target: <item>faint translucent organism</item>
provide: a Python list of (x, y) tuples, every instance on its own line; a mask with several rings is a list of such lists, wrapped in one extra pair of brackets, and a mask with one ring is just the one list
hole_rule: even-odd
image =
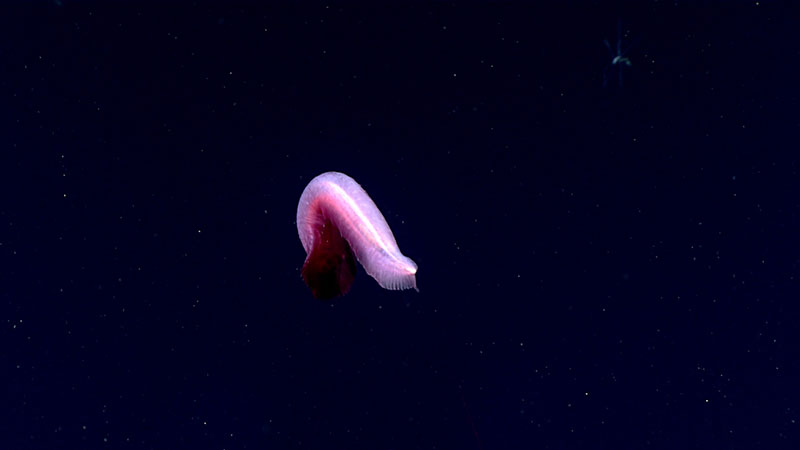
[(610, 44), (608, 40), (603, 41), (610, 53), (611, 61), (603, 70), (603, 87), (607, 87), (608, 80), (616, 69), (617, 72), (618, 86), (622, 88), (623, 82), (623, 71), (624, 67), (632, 67), (632, 62), (626, 55), (631, 48), (632, 44), (623, 50), (622, 43), (623, 34), (622, 31), (621, 19), (618, 19), (617, 35), (617, 39), (615, 48)]

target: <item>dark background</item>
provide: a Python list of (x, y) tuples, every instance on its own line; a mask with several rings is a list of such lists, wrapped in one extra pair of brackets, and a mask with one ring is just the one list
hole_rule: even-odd
[[(795, 448), (800, 418), (799, 197), (800, 13), (776, 2), (494, 3), (290, 4), (166, 2), (82, 2), (60, 1), (4, 4), (0, 13), (0, 259), (0, 447), (4, 449), (106, 448), (277, 449), (572, 449)], [(420, 293), (383, 291), (361, 268), (349, 295), (326, 303), (314, 300), (298, 274), (305, 256), (294, 223), (298, 198), (312, 177), (330, 169), (345, 172), (362, 184), (384, 213), (404, 253), (417, 262)], [(603, 39), (616, 43), (618, 20), (629, 59), (621, 87)]]

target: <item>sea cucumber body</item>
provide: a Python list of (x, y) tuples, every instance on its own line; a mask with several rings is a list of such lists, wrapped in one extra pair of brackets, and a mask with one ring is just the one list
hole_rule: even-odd
[[(383, 216), (373, 201), (359, 184), (349, 176), (338, 172), (326, 172), (314, 178), (305, 189), (298, 204), (297, 217), (298, 235), (308, 255), (303, 269), (316, 263), (319, 255), (341, 254), (346, 259), (345, 253), (335, 241), (338, 237), (335, 231), (327, 229), (332, 226), (346, 242), (367, 273), (371, 276), (384, 288), (394, 290), (416, 288), (416, 278), (417, 266), (412, 260), (401, 253), (392, 232)], [(304, 277), (311, 288), (315, 290), (304, 272)], [(342, 295), (349, 287), (349, 283), (343, 290)]]

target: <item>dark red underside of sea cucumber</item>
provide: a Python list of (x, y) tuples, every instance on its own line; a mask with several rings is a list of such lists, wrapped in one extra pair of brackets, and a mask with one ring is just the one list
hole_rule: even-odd
[(322, 299), (330, 299), (347, 293), (353, 283), (356, 271), (356, 263), (354, 255), (348, 243), (341, 235), (340, 231), (329, 221), (325, 221), (322, 227), (317, 230), (319, 234), (314, 241), (314, 246), (307, 257), (302, 270), (302, 277), (311, 290), (315, 298)]

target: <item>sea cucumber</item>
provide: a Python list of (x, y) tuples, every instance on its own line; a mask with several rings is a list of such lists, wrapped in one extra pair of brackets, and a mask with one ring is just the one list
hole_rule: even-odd
[(417, 264), (401, 253), (392, 232), (383, 216), (373, 201), (359, 184), (349, 176), (338, 172), (326, 172), (314, 178), (303, 191), (298, 205), (297, 216), (298, 234), (307, 255), (302, 271), (302, 276), (316, 298), (327, 299), (347, 293), (354, 279), (357, 259), (367, 272), (385, 289), (396, 290), (413, 288), (417, 290), (416, 280)]

